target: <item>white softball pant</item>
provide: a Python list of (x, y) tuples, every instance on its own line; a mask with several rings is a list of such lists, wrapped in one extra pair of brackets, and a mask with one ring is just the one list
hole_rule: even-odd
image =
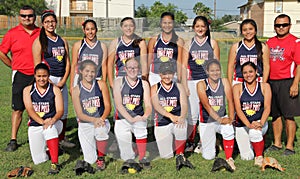
[(262, 130), (250, 129), (245, 126), (246, 127), (237, 127), (235, 128), (236, 132), (236, 139), (240, 153), (241, 159), (244, 160), (253, 160), (254, 156), (254, 153), (252, 147), (251, 142), (259, 142), (263, 140), (263, 136), (266, 134), (268, 127), (268, 123), (266, 122), (262, 128)]
[(29, 126), (28, 129), (28, 133), (29, 145), (32, 158), (34, 164), (40, 164), (50, 159), (46, 153), (46, 150), (47, 146), (46, 141), (54, 138), (58, 138), (58, 137), (62, 130), (63, 124), (60, 120), (57, 120), (51, 128), (49, 126), (47, 129), (43, 129), (43, 126)]
[(197, 121), (200, 120), (199, 115), (199, 105), (200, 101), (197, 92), (197, 83), (202, 80), (189, 80), (188, 83), (188, 87), (190, 92), (190, 96), (188, 97), (189, 101), (188, 116), (188, 124), (191, 125), (196, 125)]
[(134, 123), (130, 123), (125, 119), (115, 120), (115, 126), (114, 130), (115, 134), (118, 144), (120, 152), (120, 155), (121, 159), (125, 161), (129, 159), (133, 159), (135, 158), (135, 154), (132, 147), (132, 132), (136, 138), (137, 139), (142, 139), (147, 138), (147, 121), (139, 121)]
[(231, 140), (234, 139), (234, 129), (232, 125), (230, 124), (223, 125), (218, 122), (205, 123), (201, 123), (201, 121), (199, 125), (200, 131), (200, 136), (202, 143), (202, 149), (203, 147), (202, 153), (202, 157), (207, 160), (211, 160), (215, 158), (216, 154), (216, 148), (215, 150), (216, 140), (216, 133), (218, 133), (222, 135), (223, 139), (227, 140)]
[(154, 132), (158, 148), (159, 152), (161, 158), (165, 158), (166, 159), (170, 158), (174, 156), (173, 151), (174, 153), (173, 144), (173, 140), (174, 142), (173, 134), (175, 138), (175, 140), (186, 140), (187, 138), (187, 122), (185, 122), (183, 126), (180, 126), (176, 124), (172, 123), (169, 124), (165, 126), (155, 126)]
[[(62, 120), (67, 118), (68, 114), (68, 91), (66, 83), (61, 90), (63, 98), (64, 112), (62, 117), (61, 118)], [(60, 82), (62, 77), (51, 76), (51, 74), (49, 78), (55, 85), (58, 84)]]
[(100, 141), (107, 140), (109, 137), (108, 132), (109, 134), (110, 128), (110, 124), (108, 120), (106, 118), (105, 122), (105, 126), (95, 128), (93, 123), (87, 123), (79, 122), (78, 125), (78, 135), (83, 154), (84, 158), (84, 162), (85, 161), (91, 164), (95, 163), (97, 159), (97, 150), (96, 141)]

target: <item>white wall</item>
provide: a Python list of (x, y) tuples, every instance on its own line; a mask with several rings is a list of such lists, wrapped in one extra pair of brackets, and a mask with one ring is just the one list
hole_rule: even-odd
[(106, 10), (108, 9), (108, 17), (117, 17), (122, 18), (128, 16), (133, 17), (134, 15), (134, 0), (108, 0), (108, 7), (107, 9), (106, 6), (106, 0), (94, 0), (93, 9), (94, 18), (95, 17), (106, 17)]
[[(290, 16), (292, 25), (291, 30), (290, 32), (300, 38), (300, 2), (299, 4), (297, 0), (283, 0), (283, 9), (282, 13), (275, 13), (274, 9), (275, 5), (275, 4), (274, 0), (266, 0), (265, 2), (264, 27), (264, 32), (263, 36), (267, 37), (271, 37), (276, 35), (274, 31), (274, 20), (278, 15), (283, 13), (288, 15)], [(298, 19), (298, 24), (296, 24), (296, 22)]]

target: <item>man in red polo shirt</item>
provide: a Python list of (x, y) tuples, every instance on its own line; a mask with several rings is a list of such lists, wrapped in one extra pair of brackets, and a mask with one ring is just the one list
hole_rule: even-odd
[[(17, 150), (18, 146), (17, 141), (17, 134), (20, 124), (22, 120), (22, 115), (25, 108), (23, 101), (23, 90), (33, 79), (34, 70), (34, 66), (32, 52), (32, 45), (34, 40), (38, 37), (40, 30), (41, 29), (34, 25), (36, 19), (35, 10), (30, 6), (26, 5), (20, 9), (19, 18), (20, 24), (17, 26), (9, 30), (5, 35), (0, 46), (0, 58), (3, 62), (3, 63), (12, 68), (12, 108), (13, 109), (12, 116), (12, 128), (11, 139), (7, 146), (5, 150), (8, 151), (13, 151)], [(7, 55), (11, 51), (11, 58)]]
[(270, 49), (270, 72), (269, 81), (272, 91), (272, 100), (271, 111), (274, 140), (274, 144), (268, 148), (268, 151), (280, 150), (283, 148), (281, 139), (283, 128), (282, 119), (283, 117), (285, 121), (287, 141), (283, 155), (287, 156), (295, 154), (294, 147), (294, 141), (296, 130), (296, 124), (294, 118), (296, 116), (300, 116), (299, 105), (300, 107), (298, 85), (300, 77), (300, 48), (299, 42), (300, 40), (289, 32), (291, 25), (291, 20), (289, 16), (285, 14), (281, 14), (276, 17), (274, 23), (274, 29), (276, 33), (276, 36), (269, 39), (267, 43)]

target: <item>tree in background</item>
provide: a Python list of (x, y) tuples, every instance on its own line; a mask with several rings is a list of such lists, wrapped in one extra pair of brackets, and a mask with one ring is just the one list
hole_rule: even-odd
[(188, 18), (186, 14), (180, 10), (178, 10), (178, 7), (173, 4), (169, 3), (166, 5), (158, 1), (156, 1), (149, 9), (142, 4), (143, 5), (139, 6), (135, 12), (135, 17), (145, 17), (147, 18), (147, 22), (150, 28), (154, 28), (159, 27), (160, 17), (163, 12), (168, 12), (166, 11), (173, 13), (175, 16), (175, 20), (177, 24), (181, 24), (185, 23)]
[(213, 17), (212, 10), (213, 9), (211, 9), (203, 4), (204, 3), (199, 2), (195, 4), (193, 8), (193, 11), (197, 16), (202, 15), (200, 16), (205, 16), (207, 19), (212, 20), (212, 15)]
[(2, 15), (13, 16), (17, 16), (19, 13), (20, 8), (25, 5), (29, 5), (33, 7), (36, 11), (37, 14), (41, 14), (43, 10), (47, 9), (47, 7), (45, 1), (46, 0), (0, 0), (0, 5), (1, 3), (0, 10), (0, 14)]

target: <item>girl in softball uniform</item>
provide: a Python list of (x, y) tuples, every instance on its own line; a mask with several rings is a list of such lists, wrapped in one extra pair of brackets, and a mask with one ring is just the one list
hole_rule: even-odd
[[(269, 75), (270, 68), (269, 61), (269, 50), (268, 45), (258, 40), (257, 35), (257, 26), (255, 21), (251, 19), (245, 19), (240, 26), (240, 31), (243, 37), (242, 41), (237, 43), (233, 44), (229, 52), (228, 61), (227, 72), (227, 76), (229, 80), (230, 84), (234, 85), (238, 83), (243, 83), (243, 76), (241, 68), (242, 65), (247, 62), (253, 62), (257, 66), (258, 76), (257, 80), (261, 82), (267, 82)], [(254, 156), (253, 155), (252, 148), (250, 142), (244, 145), (242, 153), (248, 155), (241, 155), (242, 160), (252, 160)], [(236, 126), (236, 133), (244, 132), (242, 127)]]
[[(156, 111), (155, 114), (155, 127), (154, 132), (159, 152), (161, 158), (170, 158), (174, 156), (173, 152), (175, 151), (176, 155), (176, 162), (177, 164), (187, 160), (184, 156), (184, 152), (187, 135), (187, 123), (186, 119), (187, 109), (187, 98), (183, 86), (177, 82), (173, 81), (175, 70), (174, 66), (172, 62), (166, 62), (161, 64), (159, 69), (161, 81), (151, 87), (151, 97), (153, 106)], [(173, 141), (175, 141), (175, 149), (173, 149)]]
[(268, 125), (267, 120), (270, 112), (271, 100), (271, 90), (269, 84), (264, 82), (257, 82), (257, 66), (251, 62), (247, 62), (242, 65), (241, 69), (243, 76), (244, 82), (237, 84), (233, 87), (234, 101), (237, 117), (235, 122), (236, 130), (236, 139), (240, 152), (241, 158), (243, 159), (250, 160), (254, 158), (254, 154), (252, 148), (249, 152), (249, 145), (251, 142), (251, 146), (254, 150), (255, 154), (255, 165), (261, 166), (263, 161), (264, 140), (263, 136), (267, 133)]
[(72, 88), (79, 84), (78, 83), (79, 71), (79, 67), (82, 62), (86, 60), (90, 60), (94, 62), (97, 66), (96, 75), (96, 79), (106, 81), (106, 67), (107, 49), (106, 45), (97, 39), (96, 32), (97, 34), (97, 25), (95, 21), (91, 19), (88, 19), (84, 21), (82, 25), (82, 29), (84, 34), (84, 38), (81, 40), (74, 43), (72, 50), (72, 60), (70, 78), (70, 91), (72, 95)]
[(146, 152), (147, 138), (147, 119), (151, 113), (152, 109), (150, 98), (150, 89), (148, 83), (140, 78), (138, 78), (139, 65), (138, 61), (132, 58), (126, 60), (124, 68), (126, 75), (125, 77), (115, 79), (114, 84), (113, 92), (115, 103), (116, 108), (115, 121), (115, 126), (114, 130), (120, 151), (121, 159), (125, 161), (131, 159), (135, 159), (135, 153), (132, 147), (132, 132), (136, 138), (136, 142), (139, 158), (139, 162), (144, 167), (150, 167), (150, 163), (145, 156)]
[(50, 71), (47, 65), (42, 63), (36, 65), (34, 72), (34, 76), (35, 82), (31, 85), (26, 87), (23, 92), (23, 99), (27, 112), (29, 116), (28, 129), (28, 133), (29, 145), (32, 158), (34, 164), (39, 164), (48, 160), (50, 158), (47, 154), (46, 148), (48, 147), (51, 160), (51, 166), (48, 174), (55, 174), (59, 173), (58, 157), (59, 143), (59, 139), (58, 137), (62, 130), (63, 125), (60, 119), (62, 117), (64, 109), (63, 106), (63, 98), (60, 89), (56, 86), (50, 83), (49, 82)]
[(99, 170), (105, 170), (105, 157), (106, 151), (107, 141), (109, 137), (110, 126), (109, 122), (107, 118), (111, 111), (109, 91), (105, 82), (101, 80), (96, 80), (97, 69), (97, 65), (93, 61), (89, 60), (85, 60), (80, 64), (79, 71), (79, 83), (73, 90), (72, 98), (74, 107), (78, 121), (78, 135), (80, 143), (84, 157), (84, 161), (90, 164), (96, 163)]
[(215, 40), (211, 39), (208, 19), (203, 16), (196, 16), (193, 22), (193, 29), (195, 33), (195, 36), (185, 44), (183, 52), (182, 62), (184, 67), (183, 71), (187, 73), (182, 73), (182, 81), (185, 87), (187, 95), (189, 96), (189, 102), (188, 125), (188, 139), (186, 151), (193, 151), (195, 145), (194, 141), (195, 139), (197, 123), (199, 116), (199, 99), (197, 95), (197, 83), (207, 78), (205, 67), (209, 59), (216, 59), (220, 60), (220, 50), (218, 45)]
[(108, 77), (109, 83), (111, 88), (113, 88), (114, 82), (114, 78), (118, 77), (122, 77), (126, 75), (125, 68), (125, 63), (127, 59), (131, 58), (135, 58), (139, 63), (141, 67), (141, 72), (140, 70), (139, 77), (141, 73), (143, 79), (147, 79), (147, 48), (145, 40), (135, 34), (135, 22), (133, 18), (129, 17), (126, 17), (122, 19), (120, 24), (122, 32), (122, 36), (115, 39), (110, 43), (109, 50), (108, 62), (107, 66), (108, 70)]
[(151, 86), (160, 82), (160, 78), (159, 71), (160, 65), (165, 62), (172, 62), (175, 67), (177, 79), (179, 82), (181, 79), (181, 64), (182, 48), (184, 44), (183, 39), (179, 37), (175, 32), (174, 27), (174, 22), (175, 18), (173, 14), (169, 12), (165, 12), (161, 14), (160, 26), (162, 31), (158, 36), (153, 37), (149, 40), (148, 47), (148, 67), (150, 68), (149, 77), (149, 81)]
[[(210, 60), (206, 66), (206, 73), (208, 76), (208, 78), (199, 82), (197, 86), (198, 95), (200, 99), (200, 131), (200, 135), (202, 142), (202, 155), (204, 159), (210, 160), (215, 158), (216, 154), (216, 134), (217, 132), (221, 134), (223, 138), (223, 143), (226, 160), (233, 170), (236, 168), (232, 156), (234, 144), (234, 129), (232, 124), (234, 116), (234, 106), (232, 93), (231, 86), (226, 78), (221, 78), (221, 66), (218, 60)], [(226, 114), (226, 102), (228, 105), (228, 117)]]
[(50, 78), (51, 82), (61, 89), (62, 91), (64, 106), (64, 114), (61, 119), (63, 123), (63, 129), (60, 135), (60, 144), (65, 147), (73, 147), (76, 145), (66, 140), (65, 133), (67, 124), (68, 106), (68, 91), (66, 83), (70, 72), (70, 68), (69, 49), (67, 41), (55, 33), (57, 18), (53, 10), (46, 10), (41, 14), (42, 28), (39, 37), (34, 42), (32, 47), (32, 51), (34, 59), (34, 64), (36, 65), (42, 62), (47, 64), (50, 69)]
[(270, 69), (269, 60), (269, 50), (268, 45), (258, 40), (257, 35), (256, 37), (257, 31), (257, 26), (255, 21), (251, 19), (245, 19), (240, 26), (240, 30), (243, 37), (242, 41), (233, 44), (231, 48), (229, 53), (228, 60), (227, 74), (230, 84), (234, 84), (243, 82), (243, 77), (241, 67), (244, 63), (249, 61), (254, 63), (257, 67), (258, 71), (258, 80), (260, 81), (267, 82), (269, 74)]

